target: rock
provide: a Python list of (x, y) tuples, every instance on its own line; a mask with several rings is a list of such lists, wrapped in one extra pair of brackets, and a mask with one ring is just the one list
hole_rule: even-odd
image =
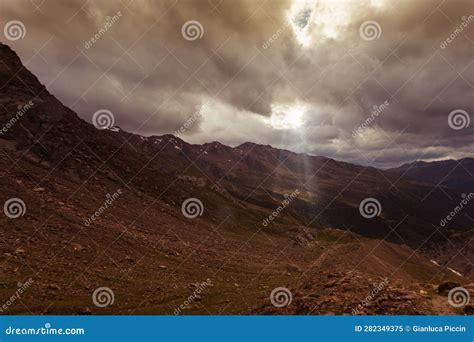
[(439, 284), (437, 290), (438, 294), (445, 296), (447, 296), (450, 290), (456, 287), (459, 287), (460, 285), (459, 283), (453, 282), (447, 281), (449, 282), (446, 282)]
[(74, 250), (76, 251), (80, 251), (84, 249), (85, 248), (81, 245), (77, 243), (72, 243), (71, 245)]
[(306, 239), (308, 239), (310, 241), (314, 241), (315, 239), (315, 234), (314, 234), (310, 232), (306, 232), (305, 235)]
[(328, 279), (333, 278), (341, 278), (346, 274), (339, 272), (332, 272), (334, 273), (329, 273), (327, 276)]
[(48, 289), (56, 291), (60, 290), (62, 288), (59, 285), (55, 284), (49, 284), (47, 287)]
[(159, 268), (163, 269), (167, 269), (167, 266), (163, 265), (160, 265)]
[(86, 308), (81, 309), (80, 312), (81, 315), (88, 315), (92, 314), (92, 313), (90, 309), (86, 307)]
[(135, 261), (132, 257), (128, 256), (127, 257), (126, 255), (125, 260), (131, 263), (133, 263)]
[(34, 188), (34, 191), (37, 192), (44, 192), (45, 190), (45, 188), (41, 187), (38, 187)]
[(325, 289), (333, 287), (337, 285), (337, 282), (333, 281), (331, 282), (329, 282), (323, 285), (323, 289), (324, 287)]
[(302, 272), (302, 270), (298, 265), (294, 264), (289, 264), (287, 267), (287, 271), (290, 272)]
[(194, 296), (194, 300), (197, 301), (201, 301), (202, 299), (203, 298), (199, 295), (197, 294)]
[(241, 286), (237, 283), (232, 284), (236, 287), (240, 287)]
[(305, 247), (309, 247), (312, 245), (312, 241), (308, 240), (309, 239), (305, 236), (301, 235), (296, 235), (294, 239), (295, 239), (295, 244), (299, 246)]
[(15, 254), (24, 254), (26, 251), (24, 249), (18, 248), (20, 249), (15, 250)]
[(466, 305), (465, 307), (464, 305), (463, 312), (467, 314), (472, 315), (474, 314), (474, 305)]
[(408, 292), (406, 293), (405, 293), (401, 295), (400, 295), (398, 299), (405, 300), (413, 300), (417, 299), (417, 297), (416, 293), (412, 292)]

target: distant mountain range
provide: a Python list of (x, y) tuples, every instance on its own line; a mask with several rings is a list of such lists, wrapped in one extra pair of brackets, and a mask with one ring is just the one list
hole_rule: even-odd
[(396, 168), (393, 168), (389, 170), (397, 173), (407, 178), (410, 178), (425, 183), (433, 184), (437, 186), (457, 189), (464, 192), (474, 192), (474, 158), (464, 158), (459, 160), (446, 160), (430, 162), (418, 161), (408, 163)]
[[(114, 127), (99, 129), (81, 119), (52, 95), (22, 64), (15, 51), (0, 43), (0, 119), (5, 125), (0, 138), (2, 199), (19, 198), (25, 203), (26, 214), (18, 219), (2, 218), (1, 242), (2, 270), (8, 280), (0, 293), (7, 296), (21, 277), (36, 278), (36, 295), (25, 293), (24, 300), (32, 312), (59, 313), (170, 313), (190, 294), (190, 284), (208, 278), (214, 281), (208, 297), (190, 307), (190, 313), (350, 313), (371, 289), (374, 281), (390, 277), (390, 288), (377, 306), (364, 308), (363, 313), (456, 313), (445, 302), (441, 306), (434, 286), (445, 281), (469, 283), (474, 273), (469, 260), (473, 250), (465, 243), (472, 238), (472, 202), (444, 228), (439, 225), (473, 185), (473, 159), (430, 163), (417, 162), (386, 171), (247, 142), (234, 148), (215, 142), (200, 145), (190, 144), (173, 135), (143, 137)], [(295, 293), (295, 306), (279, 312), (267, 304), (270, 290), (285, 283)], [(118, 293), (115, 305), (101, 311), (90, 303), (90, 292), (107, 283)], [(197, 199), (197, 215), (185, 215), (182, 205), (189, 199)], [(333, 298), (331, 286), (340, 290), (340, 298)], [(103, 204), (119, 191), (112, 205)], [(372, 203), (364, 213), (361, 205), (367, 201)], [(23, 306), (15, 306), (11, 312), (24, 312)]]

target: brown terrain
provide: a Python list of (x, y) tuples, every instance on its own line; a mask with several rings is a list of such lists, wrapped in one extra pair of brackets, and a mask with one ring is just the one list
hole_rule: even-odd
[[(472, 290), (474, 276), (472, 202), (444, 228), (439, 223), (461, 200), (462, 189), (435, 186), (429, 182), (408, 178), (393, 170), (385, 171), (245, 142), (234, 148), (215, 142), (199, 145), (189, 144), (172, 135), (143, 137), (114, 128), (101, 130), (84, 121), (54, 97), (22, 64), (15, 52), (0, 43), (0, 116), (2, 125), (10, 121), (19, 108), (32, 101), (33, 106), (0, 137), (1, 189), (3, 203), (12, 197), (22, 199), (26, 209), (23, 216), (14, 219), (2, 214), (0, 221), (0, 305), (8, 301), (22, 284), (32, 278), (32, 285), (3, 310), (3, 314), (173, 314), (182, 306), (181, 314), (463, 314), (472, 312), (472, 305), (456, 308), (447, 303), (447, 290), (460, 285)], [(370, 196), (381, 202), (381, 214), (370, 220), (359, 213), (359, 203)], [(187, 219), (180, 208), (187, 198), (198, 198), (203, 204), (202, 216)], [(292, 302), (282, 307), (273, 306), (269, 296), (277, 287), (286, 287), (292, 294)], [(113, 290), (114, 302), (106, 307), (94, 306), (93, 293), (100, 286)], [(290, 203), (269, 224), (262, 224), (285, 200)], [(210, 285), (196, 293), (197, 284), (208, 280)], [(118, 192), (113, 202), (104, 209), (105, 202)], [(92, 221), (85, 221), (100, 209), (100, 215)]]

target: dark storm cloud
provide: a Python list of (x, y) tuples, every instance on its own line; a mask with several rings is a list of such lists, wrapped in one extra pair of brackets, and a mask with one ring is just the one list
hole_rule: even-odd
[[(204, 103), (202, 119), (196, 121), (182, 137), (193, 142), (220, 140), (225, 143), (236, 144), (249, 140), (303, 152), (326, 155), (358, 163), (388, 166), (420, 158), (435, 159), (472, 155), (474, 123), (466, 129), (454, 130), (448, 124), (448, 114), (455, 109), (463, 109), (474, 119), (473, 93), (474, 71), (472, 48), (474, 32), (474, 4), (471, 0), (449, 1), (422, 0), (416, 1), (371, 1), (362, 2), (300, 1), (110, 1), (79, 1), (34, 3), (24, 0), (0, 4), (2, 26), (10, 20), (21, 20), (27, 28), (26, 38), (10, 44), (51, 92), (88, 120), (97, 109), (108, 108), (114, 112), (117, 124), (127, 130), (145, 134), (161, 134), (175, 131)], [(283, 129), (272, 124), (272, 109), (281, 103), (305, 107), (301, 126)], [(203, 26), (202, 38), (192, 41), (183, 38), (181, 30), (184, 23), (194, 19)], [(360, 37), (359, 27), (368, 20), (376, 21), (381, 29), (379, 39), (365, 40)], [(120, 17), (88, 48), (84, 45), (102, 29), (105, 23), (120, 11)], [(387, 101), (388, 105), (374, 117), (373, 110)], [(362, 124), (365, 128), (353, 135)], [(460, 33), (458, 27), (467, 22)]]

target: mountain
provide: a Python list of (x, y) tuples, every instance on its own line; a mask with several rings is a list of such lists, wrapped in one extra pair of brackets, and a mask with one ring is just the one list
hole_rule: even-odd
[[(442, 228), (439, 222), (460, 202), (462, 192), (456, 189), (442, 189), (406, 179), (394, 173), (333, 160), (329, 158), (296, 153), (250, 142), (234, 147), (215, 142), (200, 145), (190, 144), (173, 135), (143, 137), (114, 127), (99, 129), (81, 119), (52, 95), (22, 64), (15, 51), (0, 43), (0, 119), (3, 125), (0, 141), (0, 165), (3, 171), (0, 183), (5, 215), (0, 219), (0, 266), (3, 277), (0, 286), (0, 298), (9, 299), (20, 285), (32, 278), (32, 285), (5, 312), (12, 313), (172, 314), (177, 313), (249, 314), (262, 313), (336, 314), (351, 313), (371, 292), (375, 284), (383, 283), (384, 291), (374, 302), (359, 309), (356, 313), (419, 314), (460, 313), (462, 309), (450, 307), (444, 293), (436, 292), (439, 284), (470, 284), (474, 275), (465, 242), (472, 238), (472, 222), (469, 216), (458, 214)], [(292, 294), (294, 303), (286, 308), (275, 307), (270, 300), (272, 289), (286, 286)], [(115, 300), (107, 306), (94, 305), (94, 290), (107, 287)], [(362, 216), (359, 207), (369, 197), (381, 214), (370, 219), (370, 208)], [(212, 282), (196, 295), (197, 284), (208, 280)], [(17, 211), (6, 209), (10, 199), (17, 200)], [(471, 203), (464, 211), (473, 212)]]
[(417, 161), (405, 164), (399, 167), (388, 170), (423, 183), (433, 184), (441, 187), (452, 188), (465, 192), (474, 192), (474, 158), (465, 158), (458, 160), (447, 160), (431, 162)]

